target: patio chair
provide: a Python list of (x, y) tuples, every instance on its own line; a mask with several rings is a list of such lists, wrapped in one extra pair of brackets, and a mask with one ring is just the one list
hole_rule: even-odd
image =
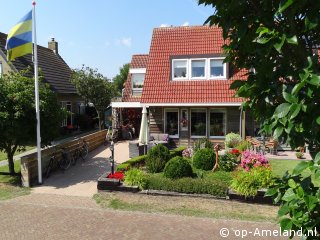
[(272, 138), (265, 144), (265, 149), (268, 149), (270, 153), (271, 153), (275, 155), (277, 155), (277, 149), (279, 144), (277, 140)]

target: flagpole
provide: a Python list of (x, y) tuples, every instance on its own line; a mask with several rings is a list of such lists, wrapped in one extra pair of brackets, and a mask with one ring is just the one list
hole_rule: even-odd
[(38, 183), (42, 185), (42, 171), (41, 152), (41, 145), (40, 124), (40, 120), (39, 99), (39, 94), (38, 73), (38, 61), (37, 48), (36, 29), (36, 25), (35, 8), (36, 4), (35, 0), (32, 1), (32, 6), (33, 30), (33, 54), (34, 68), (35, 88), (35, 100), (36, 110), (37, 130), (37, 150), (38, 170)]

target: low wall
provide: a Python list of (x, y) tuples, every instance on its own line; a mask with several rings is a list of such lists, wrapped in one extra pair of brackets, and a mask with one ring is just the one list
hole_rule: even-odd
[[(41, 150), (42, 166), (42, 174), (46, 168), (46, 167), (49, 162), (50, 158), (55, 150), (55, 147), (59, 148), (65, 148), (71, 153), (77, 148), (82, 141), (83, 138), (87, 143), (89, 147), (89, 152), (95, 149), (103, 144), (106, 136), (107, 130), (101, 130), (103, 131), (96, 132), (70, 141), (64, 142), (55, 146), (49, 147)], [(21, 176), (22, 186), (29, 187), (38, 183), (38, 168), (37, 153), (33, 153), (28, 155), (21, 157)], [(61, 157), (61, 155), (56, 157)]]

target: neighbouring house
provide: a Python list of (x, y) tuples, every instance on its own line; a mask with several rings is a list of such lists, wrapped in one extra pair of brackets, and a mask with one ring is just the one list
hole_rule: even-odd
[(237, 69), (224, 61), (225, 56), (222, 47), (225, 42), (222, 35), (222, 30), (216, 26), (189, 26), (185, 27), (167, 27), (155, 28), (153, 32), (149, 55), (133, 55), (128, 77), (121, 100), (112, 102), (112, 107), (122, 112), (122, 119), (131, 112), (138, 116), (141, 112), (141, 107), (146, 106), (148, 110), (150, 133), (168, 133), (173, 144), (178, 145), (191, 145), (195, 139), (206, 137), (217, 143), (223, 143), (226, 133), (233, 132), (240, 133), (243, 137), (247, 135), (254, 136), (256, 126), (253, 118), (249, 113), (245, 114), (241, 109), (241, 104), (243, 100), (234, 96), (235, 91), (229, 89), (232, 82), (237, 79), (246, 80), (246, 71)]
[[(38, 46), (38, 62), (40, 70), (40, 73), (43, 77), (43, 81), (49, 84), (50, 87), (57, 95), (58, 100), (63, 108), (67, 109), (71, 114), (62, 122), (61, 126), (65, 128), (75, 126), (75, 117), (78, 115), (84, 114), (85, 108), (84, 100), (78, 95), (74, 86), (70, 81), (72, 72), (70, 68), (59, 54), (58, 48), (58, 44), (53, 37), (48, 43), (48, 47)], [(34, 67), (31, 54), (20, 57), (10, 63), (6, 60), (6, 52), (5, 47), (7, 36), (6, 34), (0, 32), (0, 75), (12, 71), (18, 71), (23, 70), (29, 67), (31, 68), (30, 77), (33, 77)]]

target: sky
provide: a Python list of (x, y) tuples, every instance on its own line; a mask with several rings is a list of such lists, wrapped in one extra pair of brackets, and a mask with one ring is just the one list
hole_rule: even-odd
[[(36, 13), (37, 43), (42, 46), (47, 47), (48, 41), (54, 38), (59, 44), (59, 53), (72, 69), (81, 68), (83, 64), (90, 67), (95, 68), (106, 77), (110, 79), (117, 75), (121, 66), (126, 63), (129, 63), (133, 54), (147, 54), (149, 51), (153, 28), (163, 26), (202, 25), (208, 17), (213, 13), (213, 9), (209, 6), (206, 7), (198, 5), (196, 0), (97, 0), (36, 0)], [(0, 32), (7, 33), (32, 7), (31, 0), (1, 0), (0, 28)]]

